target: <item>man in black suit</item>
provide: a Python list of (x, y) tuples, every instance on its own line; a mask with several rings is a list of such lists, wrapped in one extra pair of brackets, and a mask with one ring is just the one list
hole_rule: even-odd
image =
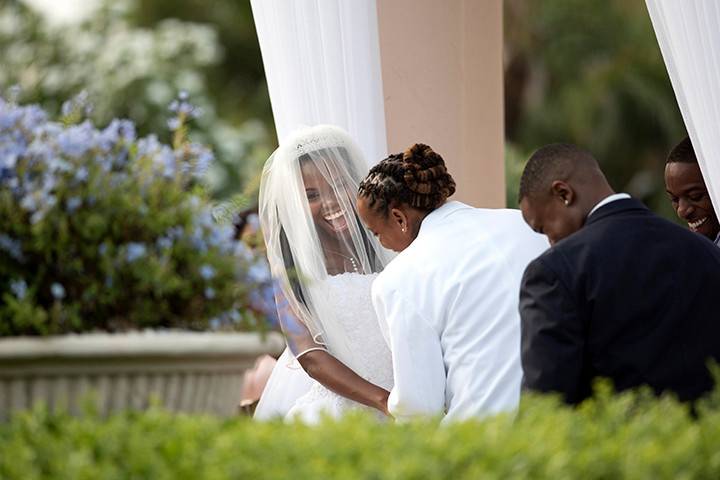
[(713, 382), (706, 365), (709, 359), (720, 360), (720, 314), (716, 297), (720, 292), (720, 250), (711, 242), (653, 214), (640, 202), (625, 194), (615, 194), (592, 155), (574, 145), (554, 144), (542, 148), (532, 155), (523, 173), (520, 188), (520, 204), (524, 219), (535, 231), (547, 235), (552, 247), (527, 266), (521, 286), (520, 307), (522, 326), (522, 361), (525, 387), (536, 391), (561, 393), (569, 404), (579, 403), (590, 395), (594, 377), (610, 378), (618, 391), (645, 384), (657, 392), (672, 391), (682, 400), (694, 400), (712, 388)]

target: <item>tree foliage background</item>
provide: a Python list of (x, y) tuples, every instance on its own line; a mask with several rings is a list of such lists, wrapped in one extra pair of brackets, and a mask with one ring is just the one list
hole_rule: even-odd
[(634, 195), (646, 202), (650, 208), (671, 218), (675, 217), (664, 194), (664, 162), (669, 150), (686, 135), (684, 127), (644, 2), (639, 0), (505, 0), (505, 101), (508, 171), (508, 205), (516, 205), (517, 178), (523, 163), (536, 148), (551, 142), (570, 142), (586, 147), (596, 155), (614, 188)]
[(250, 181), (274, 147), (274, 139), (269, 101), (249, 2), (217, 1), (210, 6), (194, 0), (127, 0), (120, 2), (101, 1), (88, 17), (76, 22), (56, 23), (21, 0), (2, 0), (0, 4), (0, 92), (5, 93), (14, 85), (20, 86), (18, 102), (38, 102), (53, 114), (57, 114), (63, 101), (83, 90), (87, 91), (94, 108), (92, 118), (99, 125), (107, 124), (113, 117), (127, 117), (135, 122), (141, 135), (153, 132), (169, 134), (167, 122), (171, 115), (167, 107), (180, 90), (188, 91), (191, 101), (204, 112), (191, 126), (190, 136), (192, 140), (210, 145), (215, 152), (216, 160), (207, 178), (215, 197), (226, 197), (248, 186), (251, 193), (255, 185)]
[[(254, 194), (258, 170), (276, 144), (264, 73), (249, 0), (218, 0), (210, 3), (199, 0), (98, 0), (102, 6), (83, 23), (57, 26), (46, 25), (39, 14), (19, 0), (1, 0), (0, 5), (0, 88), (3, 92), (14, 83), (22, 86), (22, 101), (37, 101), (52, 112), (60, 108), (61, 101), (85, 88), (96, 106), (93, 119), (100, 124), (116, 116), (125, 116), (136, 122), (141, 135), (151, 131), (166, 131), (167, 105), (178, 90), (186, 90), (204, 112), (190, 131), (193, 140), (211, 144), (218, 160), (207, 178), (216, 197), (227, 197), (244, 189)], [(577, 143), (591, 150), (598, 158), (616, 190), (629, 192), (645, 201), (654, 210), (672, 218), (662, 179), (664, 159), (669, 149), (686, 134), (643, 0), (505, 0), (505, 107), (508, 206), (515, 206), (518, 178), (525, 160), (538, 146), (557, 141)]]

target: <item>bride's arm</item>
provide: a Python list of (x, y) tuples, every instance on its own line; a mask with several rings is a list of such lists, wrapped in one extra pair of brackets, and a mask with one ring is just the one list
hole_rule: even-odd
[(388, 391), (365, 380), (325, 350), (321, 349), (314, 349), (306, 352), (297, 358), (299, 362), (308, 375), (337, 394), (378, 410), (389, 416), (387, 408)]
[(378, 410), (388, 415), (387, 407), (388, 391), (365, 380), (327, 351), (324, 346), (317, 343), (308, 329), (295, 315), (281, 292), (276, 291), (276, 303), (278, 307), (278, 315), (281, 326), (291, 352), (295, 355), (299, 363), (309, 376), (333, 392), (362, 404)]

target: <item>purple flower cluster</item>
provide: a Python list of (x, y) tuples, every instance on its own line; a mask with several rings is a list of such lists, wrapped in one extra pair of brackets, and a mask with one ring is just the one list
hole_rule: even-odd
[(206, 251), (210, 248), (217, 248), (221, 253), (230, 255), (233, 254), (237, 246), (240, 242), (235, 239), (235, 231), (233, 226), (216, 222), (213, 216), (213, 212), (210, 206), (202, 204), (199, 198), (192, 195), (189, 199), (189, 206), (195, 210), (196, 214), (193, 218), (193, 226), (190, 238), (192, 243), (195, 248), (201, 251)]
[[(201, 178), (214, 159), (212, 152), (201, 144), (185, 143), (177, 151), (159, 142), (155, 135), (137, 139), (135, 125), (127, 120), (115, 119), (105, 129), (97, 130), (89, 120), (67, 126), (49, 121), (44, 111), (35, 105), (20, 106), (0, 98), (0, 187), (7, 188), (13, 193), (20, 207), (29, 213), (32, 223), (40, 222), (58, 202), (57, 193), (71, 179), (71, 187), (86, 183), (95, 168), (111, 176), (107, 179), (111, 185), (119, 187), (129, 180), (147, 160), (153, 166), (152, 173), (165, 178), (185, 181)], [(63, 105), (63, 111), (67, 115), (78, 109), (88, 110), (87, 97), (81, 95)], [(70, 192), (71, 196), (62, 203), (71, 214), (88, 201)], [(172, 108), (186, 115), (196, 115), (197, 111), (187, 103), (185, 97)], [(134, 154), (130, 148), (134, 144)]]
[[(165, 290), (181, 305), (206, 305), (208, 318), (222, 311), (218, 323), (238, 325), (247, 319), (241, 310), (264, 311), (269, 299), (264, 288), (271, 283), (268, 265), (236, 238), (233, 224), (215, 221), (210, 203), (196, 183), (213, 161), (212, 152), (202, 145), (175, 138), (175, 148), (162, 144), (154, 134), (138, 139), (134, 123), (117, 118), (100, 130), (83, 117), (89, 112), (86, 97), (80, 96), (63, 105), (63, 123), (50, 121), (44, 111), (35, 105), (21, 106), (0, 98), (0, 190), (10, 202), (2, 204), (4, 220), (0, 217), (0, 256), (11, 260), (0, 268), (0, 282), (19, 302), (51, 302), (48, 307), (57, 316), (58, 306), (81, 318), (59, 323), (80, 325), (85, 308), (97, 308), (98, 299), (85, 299), (87, 275), (78, 280), (76, 271), (39, 268), (41, 264), (66, 252), (78, 256), (76, 261), (98, 265), (95, 282), (103, 289), (120, 288), (134, 296), (131, 302), (161, 301)], [(193, 118), (200, 113), (182, 95), (170, 108), (184, 119)], [(227, 282), (245, 283), (251, 298), (238, 299)], [(154, 287), (152, 283), (164, 278), (171, 280), (168, 289)], [(153, 316), (152, 308), (137, 307), (137, 314)], [(104, 305), (107, 312), (115, 312), (113, 305)], [(125, 316), (125, 305), (116, 309)]]
[(125, 253), (127, 262), (131, 263), (142, 258), (146, 255), (147, 251), (147, 247), (142, 243), (136, 242), (132, 242), (127, 244)]
[[(189, 94), (185, 91), (181, 91), (176, 99), (171, 102), (168, 108), (170, 112), (174, 113), (176, 115), (174, 119), (178, 119), (182, 122), (188, 119), (194, 119), (200, 117), (202, 114), (202, 109), (193, 105), (189, 101)], [(170, 130), (176, 130), (180, 125), (179, 123), (175, 128), (169, 123)]]
[(61, 108), (61, 114), (65, 119), (72, 120), (73, 116), (82, 117), (87, 117), (93, 112), (93, 105), (90, 103), (87, 91), (83, 90), (73, 98), (64, 102)]
[(182, 155), (185, 161), (181, 164), (183, 165), (182, 169), (184, 173), (198, 179), (203, 177), (214, 160), (214, 156), (211, 150), (203, 145), (196, 143), (189, 143), (182, 149)]
[(27, 291), (27, 283), (23, 278), (18, 280), (14, 280), (10, 282), (10, 289), (13, 294), (18, 300), (22, 300), (26, 297)]
[(0, 251), (4, 252), (4, 254), (8, 254), (12, 258), (21, 263), (23, 262), (22, 246), (20, 240), (14, 239), (3, 233), (0, 233)]

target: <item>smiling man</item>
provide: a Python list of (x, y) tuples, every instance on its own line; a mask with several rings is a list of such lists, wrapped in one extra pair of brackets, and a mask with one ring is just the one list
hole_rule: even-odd
[(539, 149), (529, 160), (521, 179), (520, 204), (524, 219), (537, 232), (547, 235), (553, 246), (527, 266), (523, 277), (520, 295), (522, 362), (525, 387), (542, 392), (559, 392), (568, 403), (578, 403), (590, 395), (593, 378), (611, 378), (618, 391), (646, 384), (658, 393), (668, 390), (676, 393), (681, 400), (695, 400), (714, 385), (706, 366), (707, 359), (720, 359), (720, 333), (715, 296), (720, 289), (720, 250), (703, 238), (652, 213), (640, 202), (625, 194), (615, 194), (593, 156), (575, 145), (554, 144)]
[(691, 230), (704, 236), (720, 246), (720, 223), (714, 209), (705, 183), (690, 139), (686, 137), (669, 153), (665, 169), (665, 179), (666, 189), (676, 213), (682, 220), (686, 221)]

